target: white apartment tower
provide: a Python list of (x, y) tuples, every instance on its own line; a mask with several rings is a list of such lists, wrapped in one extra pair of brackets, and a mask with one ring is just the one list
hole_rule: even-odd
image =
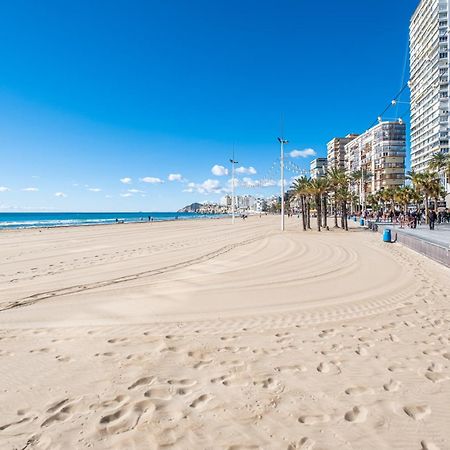
[(411, 102), (411, 169), (417, 172), (426, 171), (430, 158), (437, 152), (449, 153), (448, 129), (449, 125), (449, 54), (448, 48), (449, 34), (449, 6), (450, 0), (422, 0), (411, 18), (410, 27), (410, 78)]
[(406, 127), (404, 123), (386, 121), (376, 125), (345, 145), (345, 167), (348, 175), (361, 171), (370, 175), (370, 182), (367, 187), (367, 192), (373, 194), (383, 189), (399, 187), (404, 184), (405, 178), (406, 136)]

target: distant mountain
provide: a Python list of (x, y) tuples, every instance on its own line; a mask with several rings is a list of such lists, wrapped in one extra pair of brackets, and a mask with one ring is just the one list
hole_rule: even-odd
[(195, 213), (199, 211), (203, 206), (202, 204), (198, 203), (193, 203), (187, 206), (186, 206), (178, 211), (180, 213)]

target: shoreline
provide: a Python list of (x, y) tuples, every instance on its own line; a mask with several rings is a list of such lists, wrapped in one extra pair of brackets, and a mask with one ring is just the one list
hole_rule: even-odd
[(0, 224), (0, 233), (5, 232), (32, 230), (64, 229), (85, 227), (104, 226), (120, 225), (143, 224), (147, 224), (169, 222), (176, 222), (196, 220), (217, 219), (226, 219), (232, 216), (209, 216), (205, 214), (198, 214), (204, 217), (190, 217), (175, 219), (163, 219), (150, 221), (146, 220), (142, 221), (126, 221), (122, 222), (100, 223), (71, 224), (67, 225), (37, 226), (27, 226), (12, 228), (2, 228), (1, 223)]

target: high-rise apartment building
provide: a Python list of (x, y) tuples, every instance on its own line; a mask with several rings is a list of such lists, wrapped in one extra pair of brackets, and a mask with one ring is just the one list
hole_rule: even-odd
[(327, 164), (328, 168), (345, 169), (345, 146), (359, 135), (355, 134), (349, 134), (345, 137), (337, 137), (332, 139), (327, 145)]
[(326, 176), (327, 166), (327, 158), (316, 158), (310, 162), (310, 174), (312, 179), (314, 179), (321, 178)]
[(405, 181), (406, 134), (406, 127), (404, 123), (398, 122), (381, 122), (345, 145), (345, 165), (346, 171), (349, 175), (357, 171), (363, 171), (368, 179), (368, 193), (374, 193), (382, 189), (395, 187), (403, 185)]
[(449, 153), (449, 139), (448, 135), (449, 121), (449, 53), (448, 49), (449, 33), (449, 6), (450, 0), (422, 0), (411, 18), (410, 27), (410, 78), (411, 102), (411, 169), (418, 172), (426, 170), (430, 159), (437, 152)]

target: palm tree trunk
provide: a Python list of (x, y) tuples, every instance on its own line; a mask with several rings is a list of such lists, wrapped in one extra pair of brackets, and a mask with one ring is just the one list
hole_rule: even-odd
[(323, 227), (326, 228), (327, 228), (327, 198), (326, 193), (323, 197)]
[(307, 203), (307, 228), (310, 229), (311, 229), (311, 219), (310, 206), (310, 202), (308, 198)]
[(428, 194), (425, 194), (425, 214), (426, 224), (429, 224), (429, 199)]
[(335, 224), (334, 226), (335, 228), (339, 228), (338, 224), (338, 220), (337, 215), (338, 217), (337, 208), (338, 203), (336, 197), (336, 193), (335, 191), (333, 202), (334, 200), (334, 220)]
[(320, 233), (321, 230), (321, 197), (320, 195), (316, 195), (315, 197), (317, 212), (317, 228)]
[(306, 200), (304, 196), (301, 196), (301, 200), (302, 216), (302, 220), (303, 230), (306, 231)]
[(343, 210), (342, 214), (344, 219), (344, 224), (343, 229), (344, 227), (347, 232), (348, 230), (348, 226), (347, 209), (347, 205), (345, 201), (343, 203)]

